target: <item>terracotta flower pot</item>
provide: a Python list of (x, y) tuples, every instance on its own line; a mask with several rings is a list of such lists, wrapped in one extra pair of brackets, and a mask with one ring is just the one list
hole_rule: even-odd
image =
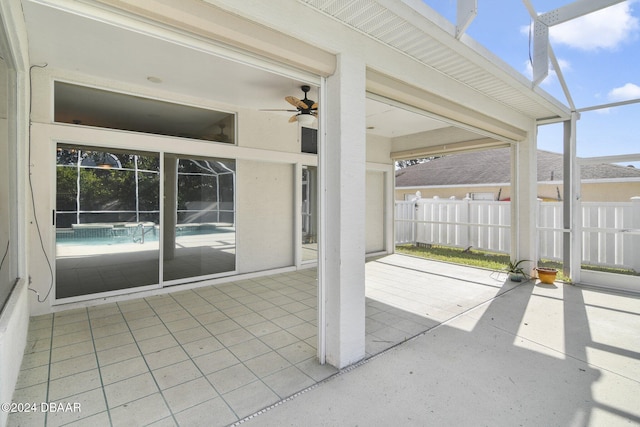
[(536, 268), (536, 270), (538, 272), (538, 276), (541, 282), (542, 283), (549, 284), (553, 284), (556, 278), (557, 273), (557, 269), (553, 268), (549, 268), (540, 267)]

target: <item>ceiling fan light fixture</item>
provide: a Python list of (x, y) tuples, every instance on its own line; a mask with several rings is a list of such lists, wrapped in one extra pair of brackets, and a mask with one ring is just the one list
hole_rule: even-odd
[(301, 125), (309, 127), (314, 125), (316, 122), (316, 117), (318, 113), (318, 104), (319, 103), (307, 98), (307, 94), (310, 90), (310, 86), (304, 85), (300, 87), (304, 94), (304, 99), (299, 99), (293, 96), (286, 96), (285, 99), (289, 104), (296, 108), (294, 109), (264, 109), (260, 111), (285, 111), (298, 113), (289, 118), (289, 123), (295, 123), (296, 121)]
[(315, 124), (315, 117), (311, 114), (307, 114), (301, 113), (296, 116), (296, 118), (299, 124), (303, 126), (311, 126)]

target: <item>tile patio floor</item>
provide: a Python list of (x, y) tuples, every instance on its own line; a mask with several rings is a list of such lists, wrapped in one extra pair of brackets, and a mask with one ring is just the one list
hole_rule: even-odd
[[(640, 296), (560, 283), (548, 285), (528, 281), (515, 286), (506, 281), (496, 297), (464, 311), (435, 328), (335, 376), (316, 387), (243, 423), (243, 427), (288, 426), (454, 426), (531, 427), (548, 426), (595, 427), (640, 426)], [(453, 305), (468, 306), (468, 297), (477, 292), (486, 292), (492, 287), (470, 277), (483, 275), (481, 270), (459, 269), (457, 277), (469, 277), (470, 282), (459, 281), (454, 287), (461, 297)], [(437, 271), (443, 267), (432, 262), (429, 272), (417, 277), (412, 289), (427, 287), (435, 299), (447, 292), (441, 286), (451, 279)], [(367, 265), (368, 269), (385, 267), (386, 259)], [(396, 269), (401, 280), (413, 270), (402, 271)], [(421, 299), (425, 294), (418, 292), (415, 299)], [(408, 299), (401, 304), (411, 305)]]
[[(317, 312), (316, 269), (299, 271), (138, 299), (60, 312), (31, 318), (27, 346), (13, 402), (80, 402), (82, 412), (10, 414), (9, 425), (48, 426), (68, 425), (115, 426), (155, 425), (160, 426), (229, 425), (336, 374), (335, 368), (316, 362)], [(493, 298), (504, 289), (504, 281), (491, 277), (488, 271), (426, 262), (398, 254), (367, 262), (366, 357), (377, 354)]]

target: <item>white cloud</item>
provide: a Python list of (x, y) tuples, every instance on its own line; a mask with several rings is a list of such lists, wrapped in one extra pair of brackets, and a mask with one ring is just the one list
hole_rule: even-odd
[(588, 51), (601, 49), (614, 50), (624, 43), (637, 37), (640, 26), (639, 20), (631, 14), (630, 2), (623, 2), (550, 28), (550, 39), (552, 43), (563, 44), (575, 48)]
[(623, 86), (616, 88), (612, 89), (608, 94), (608, 99), (614, 102), (634, 99), (640, 99), (640, 86), (636, 85), (632, 83), (628, 83)]

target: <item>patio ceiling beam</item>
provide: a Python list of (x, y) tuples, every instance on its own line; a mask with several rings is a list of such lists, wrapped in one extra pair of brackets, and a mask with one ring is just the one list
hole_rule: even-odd
[[(121, 26), (129, 22), (131, 17), (135, 19), (135, 29), (139, 31), (144, 28), (150, 35), (161, 38), (167, 37), (176, 42), (187, 45), (203, 41), (212, 45), (218, 44), (221, 56), (232, 55), (234, 59), (246, 60), (246, 51), (254, 54), (257, 65), (268, 69), (274, 66), (273, 60), (315, 75), (324, 76), (332, 74), (335, 69), (335, 56), (321, 48), (246, 19), (236, 14), (224, 10), (208, 1), (188, 2), (181, 0), (168, 0), (160, 2), (155, 0), (95, 0), (98, 4), (84, 7), (77, 2), (66, 0), (31, 0), (36, 2), (65, 10), (77, 11), (81, 8), (94, 19), (115, 19), (111, 23)], [(234, 49), (241, 52), (239, 58)]]
[(634, 161), (639, 158), (638, 154), (628, 154), (624, 155), (616, 155), (595, 157), (581, 158), (578, 159), (580, 165), (601, 164), (606, 163), (618, 163)]
[(568, 103), (571, 110), (575, 111), (575, 106), (558, 61), (549, 42), (549, 32), (548, 25), (540, 21), (537, 13), (529, 0), (522, 0), (534, 22), (533, 27), (533, 42), (534, 44), (532, 62), (532, 82), (534, 87), (543, 81), (548, 75), (549, 65), (549, 59), (551, 61)]
[(549, 44), (548, 53), (549, 59), (550, 59), (559, 81), (563, 90), (563, 92), (572, 111), (574, 111), (576, 107), (565, 79), (564, 78), (560, 65), (554, 52)]
[(481, 149), (509, 147), (511, 144), (490, 138), (479, 139), (448, 144), (443, 144), (427, 147), (401, 151), (392, 152), (390, 155), (394, 161), (428, 157), (445, 153), (465, 152), (477, 150)]
[(525, 131), (501, 120), (489, 116), (481, 112), (473, 110), (464, 105), (459, 104), (416, 86), (412, 86), (374, 70), (367, 69), (367, 90), (370, 94), (374, 94), (383, 99), (394, 100), (409, 107), (413, 107), (423, 115), (465, 128), (489, 137), (493, 137), (509, 142), (514, 142), (522, 140), (527, 137)]
[(478, 11), (477, 0), (457, 0), (457, 12), (456, 35), (455, 34), (456, 39), (460, 39), (477, 15)]
[(539, 20), (549, 27), (563, 23), (591, 13), (625, 1), (626, 0), (579, 0), (537, 16)]
[(548, 75), (548, 58), (552, 63), (563, 89), (565, 95), (572, 110), (576, 110), (574, 104), (557, 60), (549, 42), (549, 27), (558, 25), (624, 1), (625, 0), (579, 0), (564, 6), (539, 15), (537, 13), (529, 0), (522, 0), (534, 22), (533, 34), (533, 41), (534, 45), (532, 62), (533, 74), (533, 85), (535, 86), (542, 82)]
[(612, 103), (604, 104), (593, 106), (581, 108), (576, 110), (578, 112), (583, 112), (596, 110), (609, 108), (638, 103), (640, 103), (640, 98), (636, 98), (634, 99)]

